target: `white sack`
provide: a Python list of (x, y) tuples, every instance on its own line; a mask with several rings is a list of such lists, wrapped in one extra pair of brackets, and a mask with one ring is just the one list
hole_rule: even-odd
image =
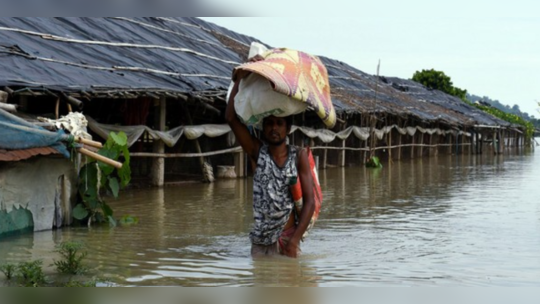
[(275, 92), (272, 88), (270, 82), (265, 78), (256, 74), (249, 74), (246, 78), (242, 79), (239, 86), (239, 90), (235, 98), (235, 108), (236, 112), (246, 125), (255, 126), (260, 126), (263, 118), (272, 115), (279, 117), (284, 117), (304, 112), (307, 108), (307, 104), (293, 99), (283, 94)]

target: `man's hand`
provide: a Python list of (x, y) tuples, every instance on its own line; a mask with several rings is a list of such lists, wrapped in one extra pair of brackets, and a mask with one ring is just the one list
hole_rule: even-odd
[(295, 258), (297, 258), (299, 251), (298, 241), (295, 241), (291, 239), (284, 248), (283, 250), (285, 251), (282, 253), (288, 257)]

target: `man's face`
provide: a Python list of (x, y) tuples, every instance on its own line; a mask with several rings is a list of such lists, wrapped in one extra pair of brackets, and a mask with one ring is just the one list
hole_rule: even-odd
[(280, 145), (285, 142), (288, 132), (287, 124), (285, 119), (280, 117), (270, 116), (263, 119), (263, 133), (268, 144), (273, 145)]

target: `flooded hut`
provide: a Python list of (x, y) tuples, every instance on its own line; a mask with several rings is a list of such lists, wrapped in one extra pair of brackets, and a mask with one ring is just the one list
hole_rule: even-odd
[[(29, 117), (38, 116), (57, 118), (73, 111), (82, 111), (89, 121), (89, 128), (95, 139), (106, 139), (110, 131), (123, 131), (128, 135), (134, 181), (159, 186), (186, 180), (211, 180), (221, 177), (241, 177), (249, 174), (246, 159), (224, 119), (225, 100), (233, 68), (246, 60), (250, 44), (261, 41), (195, 18), (149, 17), (85, 17), (39, 18), (31, 17), (13, 18), (1, 17), (0, 22), (0, 89), (6, 97), (4, 105), (14, 107)], [(340, 121), (332, 130), (327, 130), (313, 112), (294, 116), (294, 125), (289, 140), (296, 145), (312, 145), (321, 167), (362, 164), (372, 156), (396, 160), (406, 157), (420, 157), (442, 153), (480, 153), (490, 148), (495, 153), (503, 152), (504, 144), (522, 144), (519, 129), (442, 92), (430, 90), (410, 80), (370, 75), (339, 61), (321, 56), (329, 74), (332, 98)]]
[(13, 234), (29, 231), (37, 231), (48, 230), (68, 225), (72, 222), (71, 211), (76, 195), (76, 176), (75, 167), (69, 158), (69, 152), (62, 142), (62, 134), (51, 132), (21, 118), (0, 109), (0, 238)]

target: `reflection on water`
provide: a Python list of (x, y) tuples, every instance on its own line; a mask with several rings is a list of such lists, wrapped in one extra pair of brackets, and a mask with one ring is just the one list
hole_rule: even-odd
[(71, 228), (8, 238), (0, 241), (0, 263), (42, 258), (46, 267), (58, 258), (53, 252), (55, 244), (69, 240), (83, 241), (89, 248), (88, 262), (99, 275), (121, 285), (210, 286), (441, 286), (536, 286), (540, 280), (540, 204), (537, 187), (540, 183), (540, 159), (536, 153), (517, 156), (448, 157), (444, 156), (396, 162), (377, 170), (361, 168), (332, 168), (319, 172), (325, 199), (320, 218), (304, 245), (302, 258), (297, 259), (279, 258), (251, 260), (248, 233), (251, 223), (251, 180), (225, 180), (210, 184), (189, 184), (161, 189), (132, 190), (124, 192), (121, 199), (111, 202), (118, 217), (127, 214), (140, 217), (140, 224), (112, 229), (107, 227)]

